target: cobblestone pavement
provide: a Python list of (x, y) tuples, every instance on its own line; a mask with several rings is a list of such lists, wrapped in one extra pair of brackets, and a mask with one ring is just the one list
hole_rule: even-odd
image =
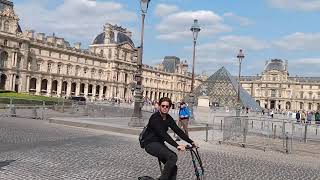
[[(156, 159), (151, 157), (139, 147), (136, 136), (118, 134), (80, 128), (76, 128), (47, 123), (46, 121), (12, 118), (2, 118), (0, 120), (0, 179), (13, 180), (26, 180), (30, 179), (34, 180), (57, 179), (86, 179), (130, 180), (137, 179), (138, 176), (147, 175), (155, 177), (159, 176), (159, 168)], [(274, 152), (264, 152), (256, 150), (244, 149), (229, 146), (205, 144), (201, 142), (201, 154), (205, 167), (207, 180), (220, 179), (320, 179), (319, 175), (320, 171), (319, 158), (309, 157), (301, 157), (281, 154)], [(178, 155), (179, 176), (178, 179), (194, 179), (190, 154), (181, 152)]]

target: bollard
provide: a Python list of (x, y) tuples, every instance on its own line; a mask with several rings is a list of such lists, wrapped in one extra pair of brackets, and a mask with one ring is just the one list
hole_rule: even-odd
[(286, 133), (285, 136), (286, 141), (285, 146), (285, 151), (288, 155), (289, 154), (289, 150), (288, 143), (289, 140), (288, 133)]
[(45, 101), (43, 101), (42, 110), (41, 120), (42, 120), (46, 119), (44, 117), (45, 112), (44, 114), (45, 108)]
[(35, 105), (34, 108), (32, 110), (32, 118), (35, 119), (37, 118), (37, 110)]
[(246, 143), (247, 132), (245, 127), (243, 130), (243, 145), (241, 146), (245, 147)]
[(10, 116), (12, 117), (16, 117), (16, 109), (14, 105), (13, 104), (13, 98), (10, 98), (10, 103), (9, 108)]
[(276, 131), (277, 125), (274, 126), (274, 132), (273, 130), (274, 134), (274, 140), (276, 137)]
[(208, 142), (208, 134), (209, 126), (210, 125), (206, 124), (206, 140), (204, 141)]
[(316, 129), (316, 136), (318, 133), (318, 126)]
[(223, 131), (223, 121), (221, 119), (221, 123), (220, 130)]
[(252, 126), (252, 130), (253, 128), (253, 120), (251, 124)]
[(308, 124), (305, 124), (305, 128), (304, 137), (304, 143), (308, 142), (307, 141), (307, 130)]

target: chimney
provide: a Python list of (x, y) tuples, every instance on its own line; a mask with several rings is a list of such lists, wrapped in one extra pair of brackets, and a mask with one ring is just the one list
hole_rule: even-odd
[(104, 29), (105, 36), (104, 40), (104, 44), (110, 44), (112, 40), (111, 41), (112, 35), (112, 25), (110, 23), (106, 23), (108, 24), (105, 24)]
[(34, 35), (35, 31), (33, 30), (26, 30), (25, 33), (28, 38), (34, 38)]
[(80, 50), (81, 46), (81, 43), (79, 42), (78, 42), (74, 43), (74, 45), (75, 49)]
[(64, 38), (56, 38), (56, 41), (58, 45), (64, 45)]
[(36, 35), (36, 39), (42, 41), (46, 40), (45, 39), (45, 33), (37, 33)]
[(48, 36), (47, 39), (48, 42), (55, 44), (56, 42), (56, 37), (54, 36)]
[(284, 67), (286, 72), (288, 69), (288, 60), (285, 60), (285, 66)]

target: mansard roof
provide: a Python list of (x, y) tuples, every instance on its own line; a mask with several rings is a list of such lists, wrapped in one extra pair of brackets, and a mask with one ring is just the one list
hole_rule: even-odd
[[(125, 34), (121, 32), (118, 32), (117, 37), (116, 39), (113, 38), (111, 42), (112, 43), (121, 44), (126, 42), (133, 46), (134, 47), (135, 47), (133, 42), (131, 38)], [(104, 32), (102, 33), (101, 33), (94, 39), (93, 44), (104, 44), (105, 34), (105, 32)]]
[(266, 65), (265, 70), (265, 71), (276, 70), (280, 71), (284, 71), (285, 69), (283, 63), (284, 62), (280, 59), (273, 59)]

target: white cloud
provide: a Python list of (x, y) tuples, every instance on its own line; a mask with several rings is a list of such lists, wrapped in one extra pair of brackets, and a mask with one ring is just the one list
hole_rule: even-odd
[(122, 4), (109, 1), (105, 2), (101, 2), (93, 0), (65, 0), (64, 2), (53, 9), (47, 9), (49, 1), (45, 0), (41, 2), (34, 0), (21, 4), (15, 4), (16, 11), (20, 18), (20, 22), (23, 29), (33, 29), (39, 32), (41, 31), (50, 34), (54, 32), (60, 37), (67, 37), (73, 40), (77, 40), (86, 41), (83, 43), (91, 43), (95, 36), (102, 31), (104, 24), (108, 22), (113, 23), (121, 23), (134, 21), (137, 17), (136, 13), (131, 12), (125, 9)]
[(284, 37), (279, 40), (275, 41), (274, 40), (274, 45), (279, 48), (287, 50), (296, 50), (315, 51), (319, 51), (320, 49), (320, 45), (319, 47), (320, 41), (320, 33), (305, 33), (298, 32), (291, 34)]
[(269, 0), (270, 4), (275, 7), (280, 8), (287, 9), (291, 9), (303, 11), (319, 11), (320, 9), (320, 1), (318, 0)]
[(198, 11), (183, 11), (174, 13), (164, 17), (161, 21), (155, 28), (161, 33), (156, 38), (163, 40), (169, 40), (174, 41), (184, 39), (191, 39), (192, 34), (190, 30), (194, 19), (198, 19), (201, 27), (200, 37), (206, 37), (217, 33), (226, 32), (230, 32), (232, 28), (222, 23), (222, 18), (213, 12), (211, 11), (200, 10)]
[(164, 16), (171, 14), (179, 10), (179, 8), (178, 7), (174, 5), (164, 4), (159, 4), (156, 6), (155, 13), (156, 15), (161, 17)]
[(293, 61), (289, 64), (294, 65), (315, 65), (320, 66), (320, 58), (301, 58), (303, 59), (291, 60)]
[(233, 13), (229, 12), (229, 13), (222, 14), (224, 15), (222, 16), (230, 19), (234, 21), (242, 26), (248, 26), (253, 24), (253, 22), (249, 19), (248, 18), (239, 16)]
[(258, 40), (252, 37), (242, 36), (225, 36), (220, 38), (216, 41), (217, 42), (204, 44), (198, 46), (199, 56), (203, 58), (214, 59), (229, 59), (226, 57), (235, 57), (239, 50), (239, 49), (243, 49), (245, 54), (249, 52), (255, 51), (259, 51), (264, 50), (270, 47), (268, 43), (263, 41)]

